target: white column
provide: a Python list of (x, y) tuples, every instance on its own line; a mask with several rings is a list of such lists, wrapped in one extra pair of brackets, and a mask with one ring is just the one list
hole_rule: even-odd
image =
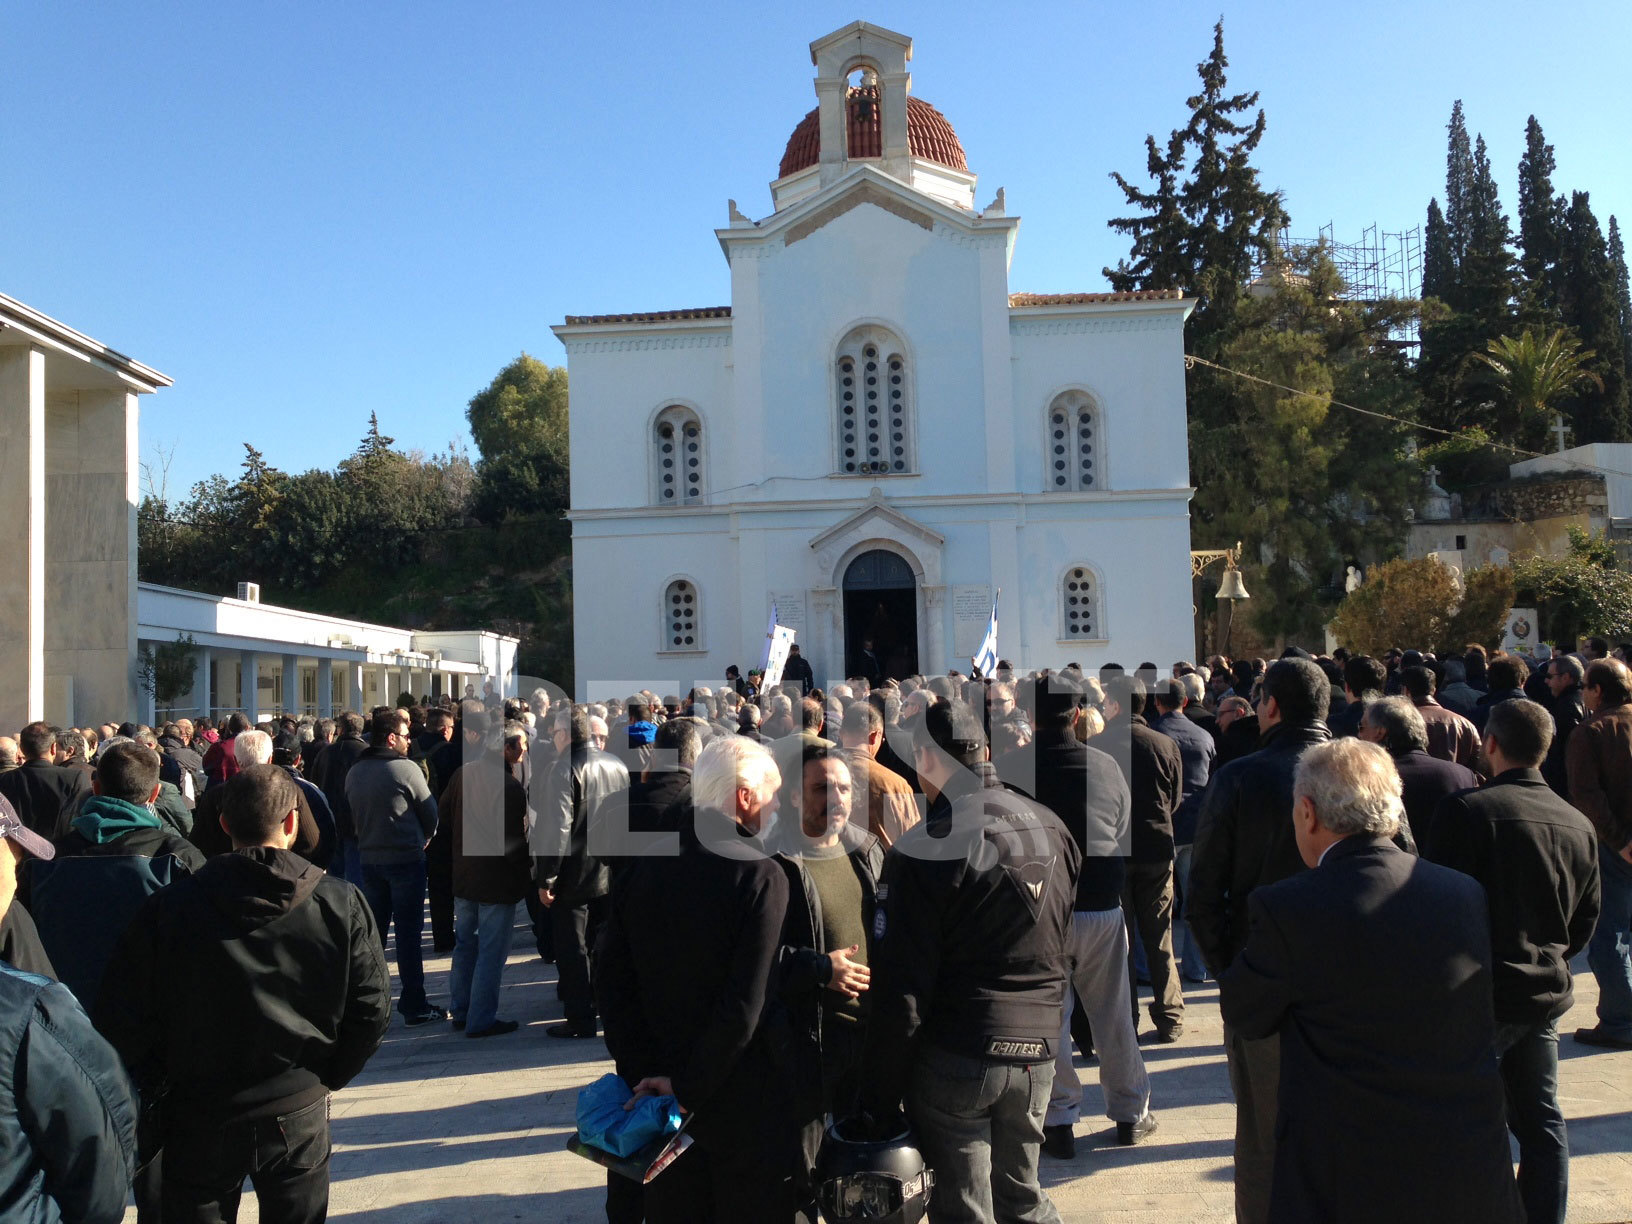
[(239, 704), (253, 726), (259, 722), (259, 659), (256, 651), (241, 651), (240, 658), (241, 662)]
[(210, 678), (211, 674), (212, 652), (210, 647), (198, 647), (195, 652), (194, 661), (194, 673), (189, 699), (195, 714), (199, 716), (211, 716)]
[(333, 660), (326, 658), (320, 658), (317, 663), (317, 717), (328, 718), (333, 716)]
[(10, 538), (21, 544), (20, 564), (9, 566), (5, 581), (0, 583), (0, 724), (10, 732), (44, 716), (45, 694), (45, 364), (43, 352), (28, 346), (0, 347), (0, 439), (0, 522)]
[(297, 656), (286, 654), (282, 658), (282, 674), (281, 697), (282, 713), (299, 716), (299, 668)]
[(364, 665), (360, 662), (346, 663), (348, 670), (348, 705), (351, 711), (361, 714), (365, 711), (363, 686), (364, 676)]
[(85, 716), (116, 721), (133, 716), (142, 703), (135, 680), (139, 397), (128, 389), (51, 389), (46, 395), (46, 605), (45, 662), (48, 685), (72, 685), (76, 705)]

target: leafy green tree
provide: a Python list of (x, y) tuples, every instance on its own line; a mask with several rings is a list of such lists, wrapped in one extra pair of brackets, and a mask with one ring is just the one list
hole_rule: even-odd
[(1602, 386), (1601, 378), (1591, 368), (1595, 353), (1582, 349), (1579, 342), (1562, 328), (1545, 332), (1532, 328), (1515, 337), (1505, 336), (1489, 342), (1486, 353), (1475, 355), (1500, 391), (1500, 402), (1506, 409), (1495, 421), (1499, 437), (1524, 447), (1542, 446), (1557, 405), (1583, 386)]
[(1165, 153), (1152, 134), (1146, 137), (1147, 173), (1156, 185), (1146, 192), (1130, 183), (1119, 171), (1111, 175), (1137, 213), (1109, 221), (1110, 227), (1131, 237), (1133, 245), (1131, 257), (1103, 270), (1115, 291), (1183, 288), (1190, 279), (1187, 244), (1189, 225), (1183, 211), (1179, 193), (1179, 180), (1185, 169), (1185, 143), (1182, 129), (1170, 134)]
[(1567, 407), (1577, 443), (1621, 441), (1632, 438), (1632, 422), (1629, 417), (1626, 357), (1620, 315), (1619, 294), (1607, 245), (1592, 210), (1587, 192), (1573, 192), (1567, 218), (1561, 270), (1562, 319), (1594, 354), (1590, 367), (1600, 382), (1577, 393)]
[(513, 514), (560, 514), (569, 504), (568, 466), (569, 462), (567, 370), (563, 367), (550, 367), (524, 352), (497, 374), (490, 385), (471, 399), (466, 415), (480, 454), (472, 500), (472, 513), (482, 522), (496, 523)]
[(1350, 560), (1389, 553), (1398, 547), (1420, 479), (1418, 466), (1404, 457), (1406, 427), (1331, 405), (1332, 399), (1410, 420), (1418, 401), (1410, 370), (1385, 337), (1410, 316), (1410, 305), (1398, 302), (1358, 303), (1342, 298), (1342, 281), (1324, 249), (1295, 250), (1275, 293), (1241, 294), (1234, 333), (1219, 356), (1221, 363), (1279, 385), (1267, 386), (1198, 367), (1192, 398), (1190, 445), (1193, 480), (1198, 489), (1192, 512), (1198, 541), (1244, 540), (1254, 626), (1262, 634), (1276, 639), (1317, 633), (1339, 594), (1335, 580)]
[(1537, 606), (1542, 639), (1569, 644), (1583, 636), (1598, 634), (1621, 639), (1632, 636), (1632, 573), (1614, 567), (1614, 548), (1603, 549), (1595, 538), (1582, 531), (1574, 531), (1569, 555), (1561, 558), (1532, 556), (1515, 560), (1513, 567), (1518, 603)]
[(1420, 448), (1417, 459), (1424, 469), (1431, 466), (1439, 469), (1441, 485), (1449, 491), (1463, 490), (1473, 486), (1507, 480), (1513, 455), (1497, 448), (1493, 436), (1481, 427), (1473, 426)]

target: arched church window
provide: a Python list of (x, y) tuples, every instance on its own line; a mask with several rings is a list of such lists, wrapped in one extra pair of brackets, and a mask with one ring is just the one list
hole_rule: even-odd
[(663, 632), (661, 649), (665, 651), (691, 651), (703, 649), (701, 629), (700, 600), (696, 584), (688, 578), (678, 578), (668, 582), (664, 593), (662, 613)]
[(1061, 639), (1101, 639), (1105, 636), (1101, 617), (1099, 583), (1093, 570), (1086, 565), (1078, 565), (1066, 570), (1061, 582)]
[(702, 425), (695, 412), (683, 406), (676, 405), (664, 409), (656, 419), (652, 440), (655, 503), (661, 505), (694, 504), (702, 501), (704, 485), (704, 461)]
[(838, 432), (837, 471), (849, 475), (908, 474), (914, 470), (914, 452), (911, 371), (904, 346), (894, 334), (881, 327), (867, 326), (852, 331), (840, 345), (836, 361)]
[(1103, 451), (1099, 412), (1092, 398), (1082, 391), (1071, 390), (1058, 395), (1049, 406), (1046, 427), (1045, 451), (1047, 476), (1046, 487), (1054, 491), (1089, 490), (1102, 487)]

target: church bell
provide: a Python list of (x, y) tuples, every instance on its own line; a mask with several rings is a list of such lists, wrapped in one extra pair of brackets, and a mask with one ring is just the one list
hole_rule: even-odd
[(1251, 598), (1245, 587), (1240, 571), (1232, 565), (1225, 570), (1216, 598), (1232, 602)]

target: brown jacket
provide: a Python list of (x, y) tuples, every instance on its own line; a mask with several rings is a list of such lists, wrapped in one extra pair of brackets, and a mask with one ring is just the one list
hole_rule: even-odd
[(922, 819), (912, 787), (903, 777), (875, 761), (864, 748), (848, 748), (841, 750), (850, 767), (853, 790), (853, 810), (860, 814), (864, 794), (868, 829), (887, 849)]
[(1599, 709), (1573, 731), (1566, 746), (1566, 765), (1571, 803), (1590, 819), (1602, 844), (1616, 853), (1632, 843), (1632, 703)]
[(1479, 772), (1483, 772), (1481, 738), (1478, 730), (1470, 720), (1459, 714), (1442, 706), (1431, 696), (1416, 707), (1426, 723), (1429, 755), (1444, 760), (1449, 760)]

